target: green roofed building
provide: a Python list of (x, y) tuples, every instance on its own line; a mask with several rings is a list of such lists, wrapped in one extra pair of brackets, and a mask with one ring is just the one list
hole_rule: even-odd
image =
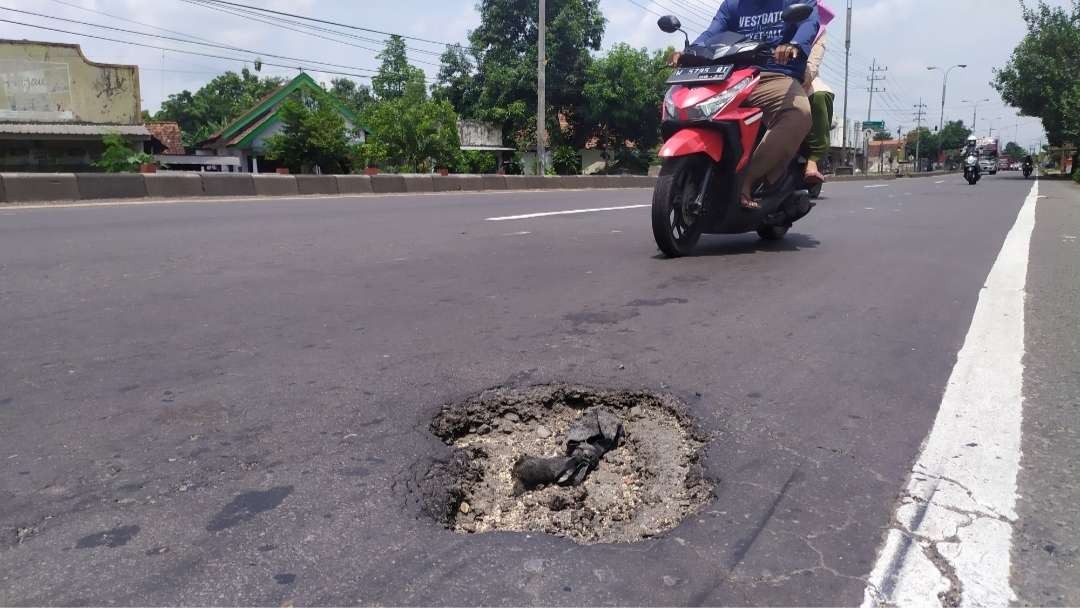
[[(294, 93), (306, 91), (325, 93), (321, 86), (306, 73), (301, 73), (291, 81), (267, 96), (231, 123), (198, 145), (200, 154), (212, 154), (218, 156), (234, 156), (240, 159), (240, 170), (244, 172), (274, 172), (280, 165), (264, 156), (268, 138), (282, 130), (283, 123), (279, 116), (281, 105)], [(367, 133), (359, 125), (357, 116), (332, 95), (326, 96), (342, 116), (352, 136), (353, 143), (364, 143)]]

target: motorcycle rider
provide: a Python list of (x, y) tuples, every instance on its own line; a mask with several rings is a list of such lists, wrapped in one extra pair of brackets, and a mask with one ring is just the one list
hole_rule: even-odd
[[(974, 173), (977, 176), (981, 174), (981, 168), (978, 161), (979, 155), (979, 149), (978, 138), (973, 135), (967, 138), (966, 144), (962, 154), (963, 162), (965, 167), (971, 165)], [(968, 161), (968, 159), (972, 157), (976, 158), (973, 164)]]
[[(797, 152), (811, 128), (811, 105), (802, 84), (810, 52), (818, 33), (820, 21), (816, 0), (724, 0), (708, 28), (693, 43), (707, 45), (716, 37), (725, 32), (737, 33), (755, 40), (774, 42), (786, 39), (791, 41), (776, 46), (772, 58), (762, 69), (759, 82), (748, 99), (748, 105), (762, 109), (766, 133), (751, 158), (740, 197), (741, 206), (748, 209), (760, 208), (759, 203), (753, 199), (752, 190), (755, 183), (764, 177), (772, 184), (781, 178), (787, 165)], [(809, 18), (792, 26), (783, 22), (781, 16), (785, 8), (796, 3), (810, 4), (813, 10)]]

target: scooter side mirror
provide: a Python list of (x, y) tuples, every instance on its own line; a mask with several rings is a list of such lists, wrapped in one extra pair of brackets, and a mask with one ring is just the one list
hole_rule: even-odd
[(681, 23), (678, 18), (672, 15), (661, 16), (657, 23), (659, 29), (664, 32), (670, 34), (680, 30), (681, 28)]
[(813, 7), (807, 4), (797, 3), (789, 6), (782, 12), (782, 20), (788, 24), (793, 24), (801, 22), (809, 18), (813, 12)]

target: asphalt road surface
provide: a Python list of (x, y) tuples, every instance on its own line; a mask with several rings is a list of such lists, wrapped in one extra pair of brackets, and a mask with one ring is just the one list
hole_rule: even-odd
[[(998, 475), (1016, 512), (992, 513), (1007, 542), (978, 554), (987, 573), (1004, 572), (1006, 590), (976, 592), (982, 583), (946, 562), (966, 541), (959, 529), (941, 545), (922, 546), (945, 588), (927, 591), (926, 604), (979, 603), (1080, 605), (1080, 430), (1080, 192), (1065, 182), (1034, 183), (1003, 173), (969, 188), (960, 177), (830, 184), (819, 207), (781, 243), (765, 244), (755, 236), (705, 237), (695, 258), (661, 260), (651, 237), (645, 190), (460, 194), (0, 209), (0, 605), (560, 604), (565, 605), (856, 605), (862, 603), (905, 500), (905, 490), (928, 437), (946, 435), (937, 413), (955, 405), (945, 394), (967, 336), (1021, 325), (1019, 349), (990, 362), (1020, 360), (1023, 385), (1022, 435), (1019, 400), (984, 399), (1014, 414), (1017, 445), (985, 445), (974, 457), (1022, 464)], [(579, 546), (563, 538), (506, 533), (459, 536), (421, 515), (402, 483), (448, 451), (427, 427), (440, 405), (489, 388), (557, 382), (661, 391), (676, 395), (711, 436), (704, 467), (717, 486), (715, 500), (668, 534), (636, 544)], [(998, 293), (1027, 312), (979, 325)], [(1022, 280), (1017, 288), (995, 289), (991, 271)], [(887, 590), (904, 588), (902, 565), (893, 561)], [(1034, 231), (1024, 235), (1024, 209), (1035, 210)]]

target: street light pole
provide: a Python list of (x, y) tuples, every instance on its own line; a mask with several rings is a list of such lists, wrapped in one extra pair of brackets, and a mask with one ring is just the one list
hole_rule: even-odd
[[(952, 70), (958, 67), (962, 69), (966, 69), (968, 64), (956, 64), (944, 70), (941, 106), (941, 115), (939, 125), (939, 133), (943, 128), (944, 116), (946, 100), (947, 82), (949, 74)], [(942, 69), (936, 66), (929, 66), (927, 69), (931, 71)]]
[(537, 70), (538, 76), (537, 81), (538, 87), (537, 96), (537, 172), (540, 177), (546, 175), (544, 151), (546, 134), (545, 122), (546, 114), (546, 17), (545, 0), (539, 0), (538, 41), (538, 63)]
[(852, 4), (853, 0), (848, 0), (847, 4), (846, 21), (845, 61), (844, 80), (843, 128), (842, 146), (845, 166), (850, 166), (850, 161), (848, 151), (848, 114), (849, 80), (850, 52), (851, 44), (852, 14)]
[(967, 100), (963, 100), (960, 102), (965, 104), (970, 103), (974, 104), (973, 117), (971, 129), (974, 133), (976, 124), (977, 116), (977, 112), (978, 104), (984, 102), (988, 102), (992, 101), (988, 98), (972, 101)]

